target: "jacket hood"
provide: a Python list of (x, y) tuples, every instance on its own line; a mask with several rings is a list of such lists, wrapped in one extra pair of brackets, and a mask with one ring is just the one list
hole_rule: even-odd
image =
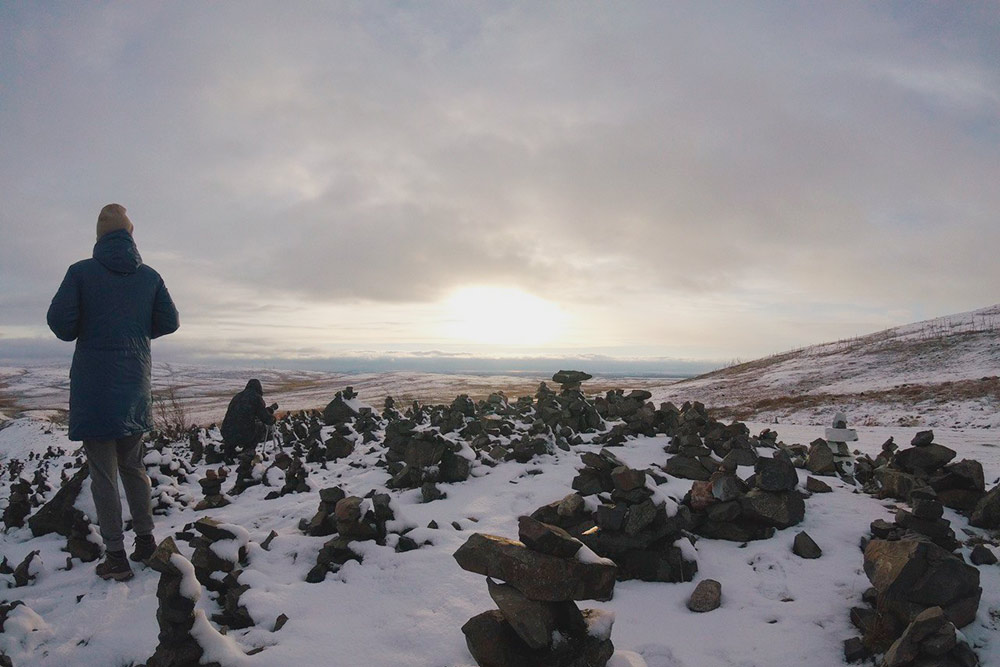
[(98, 240), (94, 247), (93, 258), (108, 269), (116, 273), (129, 274), (134, 273), (142, 264), (142, 260), (131, 234), (125, 230), (118, 230), (106, 234)]
[(263, 394), (261, 382), (257, 379), (252, 379), (248, 381), (245, 390), (251, 390), (255, 393), (259, 395)]

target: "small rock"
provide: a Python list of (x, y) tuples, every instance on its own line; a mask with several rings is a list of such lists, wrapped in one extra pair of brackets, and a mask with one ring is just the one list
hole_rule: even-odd
[(977, 544), (972, 550), (970, 554), (970, 561), (975, 565), (990, 565), (998, 563), (998, 559), (994, 553), (989, 548), (982, 544)]
[(808, 559), (814, 559), (819, 558), (822, 554), (822, 550), (808, 534), (804, 531), (798, 533), (794, 539), (792, 551), (801, 558)]
[(812, 493), (828, 493), (833, 491), (832, 487), (823, 481), (810, 476), (806, 481), (806, 490)]
[(721, 583), (712, 579), (704, 579), (697, 585), (687, 603), (687, 607), (694, 612), (702, 613), (711, 611), (717, 608), (721, 605)]

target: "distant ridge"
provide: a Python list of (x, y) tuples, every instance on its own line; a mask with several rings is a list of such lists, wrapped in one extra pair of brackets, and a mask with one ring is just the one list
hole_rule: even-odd
[(870, 425), (913, 425), (1000, 427), (1000, 303), (986, 308), (886, 329), (872, 334), (802, 348), (735, 365), (662, 387), (656, 396), (678, 400), (699, 400), (728, 416), (765, 421), (795, 417), (796, 421), (826, 422), (836, 410), (845, 410), (854, 422), (866, 421)]

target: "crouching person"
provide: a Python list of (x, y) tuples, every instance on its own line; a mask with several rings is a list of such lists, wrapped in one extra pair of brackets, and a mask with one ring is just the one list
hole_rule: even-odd
[(134, 576), (125, 553), (121, 504), (118, 481), (121, 477), (136, 536), (132, 561), (148, 560), (155, 548), (149, 479), (142, 461), (144, 454), (142, 435), (151, 428), (151, 339), (177, 331), (179, 324), (178, 313), (158, 272), (143, 264), (132, 236), (133, 226), (123, 206), (111, 203), (101, 210), (97, 224), (97, 239), (92, 258), (71, 264), (47, 312), (47, 324), (60, 340), (76, 342), (70, 374), (69, 440), (83, 442), (87, 457), (100, 532), (106, 548), (106, 559), (97, 565), (97, 575), (104, 579), (126, 580)]
[(265, 439), (268, 427), (275, 423), (274, 411), (278, 405), (266, 407), (261, 382), (252, 378), (247, 384), (244, 390), (236, 394), (230, 402), (221, 429), (224, 446), (224, 458), (231, 465), (243, 450), (254, 450), (257, 444)]

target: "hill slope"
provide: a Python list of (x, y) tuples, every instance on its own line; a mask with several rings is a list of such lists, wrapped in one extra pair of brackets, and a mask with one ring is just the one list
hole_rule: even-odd
[(808, 347), (733, 366), (659, 388), (653, 395), (662, 400), (699, 400), (729, 416), (745, 419), (828, 422), (836, 410), (844, 410), (853, 423), (910, 425), (1000, 427), (1000, 304), (987, 308), (898, 327), (863, 336)]

